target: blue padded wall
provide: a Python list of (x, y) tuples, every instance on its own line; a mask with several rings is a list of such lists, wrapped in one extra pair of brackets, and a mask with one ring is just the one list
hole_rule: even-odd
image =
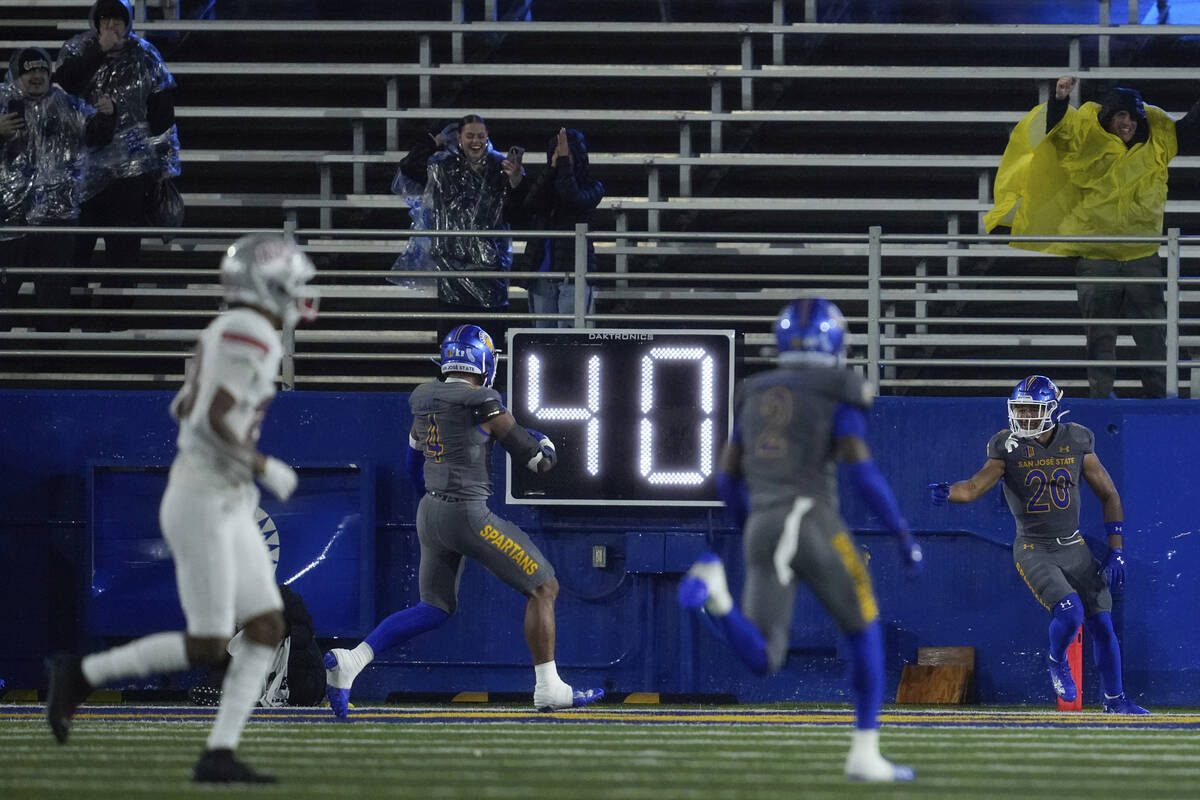
[[(836, 701), (848, 696), (837, 630), (803, 590), (795, 609), (792, 658), (782, 672), (766, 680), (755, 678), (732, 658), (701, 619), (679, 613), (673, 597), (679, 574), (702, 549), (713, 548), (729, 560), (735, 592), (740, 586), (740, 540), (717, 509), (508, 507), (501, 511), (531, 532), (555, 566), (560, 580), (558, 661), (567, 680), (616, 690), (732, 694), (744, 701), (791, 700)], [(1050, 704), (1043, 664), (1047, 618), (1011, 565), (1012, 520), (997, 489), (972, 505), (934, 508), (924, 499), (927, 482), (967, 478), (983, 464), (987, 439), (1006, 424), (1002, 399), (880, 398), (871, 418), (870, 443), (928, 557), (923, 576), (904, 575), (893, 542), (848, 489), (843, 491), (843, 512), (869, 558), (884, 621), (890, 693), (921, 645), (969, 645), (976, 648), (978, 699), (993, 703)], [(13, 686), (42, 686), (40, 659), (54, 648), (91, 649), (107, 642), (86, 634), (90, 579), (87, 475), (93, 462), (149, 466), (170, 463), (174, 434), (166, 392), (2, 391), (0, 397), (3, 479), (0, 490), (0, 605), (7, 645), (0, 655), (0, 675)], [(1146, 705), (1195, 704), (1200, 645), (1190, 634), (1200, 596), (1196, 578), (1200, 494), (1192, 487), (1192, 442), (1200, 441), (1200, 405), (1187, 401), (1068, 401), (1071, 417), (1096, 431), (1098, 452), (1119, 487), (1126, 507), (1130, 583), (1113, 612), (1125, 646), (1126, 687)], [(409, 420), (405, 394), (281, 393), (266, 419), (262, 448), (297, 464), (372, 463), (374, 471), (375, 548), (371, 593), (376, 618), (417, 601), (417, 546), (413, 521), (416, 498), (404, 479), (403, 460)], [(533, 676), (520, 630), (525, 600), (472, 564), (462, 582), (458, 614), (443, 627), (384, 654), (356, 685), (356, 694), (382, 699), (392, 692), (529, 691)], [(1098, 554), (1103, 550), (1099, 506), (1086, 488), (1081, 528)], [(1094, 703), (1098, 690), (1095, 670), (1086, 665), (1085, 701)], [(607, 567), (591, 567), (593, 545), (607, 547)]]

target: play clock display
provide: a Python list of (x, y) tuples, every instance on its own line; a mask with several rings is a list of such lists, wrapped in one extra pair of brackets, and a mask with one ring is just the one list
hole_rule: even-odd
[(520, 423), (549, 436), (557, 448), (558, 464), (549, 473), (535, 474), (508, 461), (508, 502), (532, 504), (719, 505), (714, 482), (719, 454), (730, 432), (734, 348), (732, 331), (588, 329), (522, 329), (509, 331), (507, 405)]

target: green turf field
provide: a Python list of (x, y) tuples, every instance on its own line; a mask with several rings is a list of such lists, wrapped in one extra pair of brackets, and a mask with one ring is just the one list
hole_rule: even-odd
[(282, 778), (277, 786), (228, 789), (193, 786), (189, 768), (204, 744), (214, 709), (93, 706), (82, 709), (68, 746), (56, 745), (42, 719), (40, 706), (0, 706), (0, 798), (209, 798), (218, 795), (306, 798), (606, 798), (636, 800), (877, 797), (884, 798), (1194, 798), (1200, 796), (1200, 714), (1162, 714), (1139, 718), (1029, 711), (968, 710), (952, 712), (891, 710), (884, 714), (883, 751), (894, 759), (917, 768), (917, 782), (906, 786), (850, 785), (840, 775), (851, 729), (847, 709), (623, 707), (619, 705), (547, 715), (496, 706), (359, 708), (353, 724), (335, 723), (320, 709), (259, 711), (247, 729), (240, 753), (247, 761)]

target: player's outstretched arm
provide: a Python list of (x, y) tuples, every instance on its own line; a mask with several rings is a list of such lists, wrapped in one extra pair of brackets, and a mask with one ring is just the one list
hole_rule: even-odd
[(482, 423), (480, 427), (494, 437), (516, 462), (535, 472), (547, 472), (555, 466), (557, 459), (555, 446), (550, 438), (536, 431), (526, 429), (516, 423), (515, 419), (510, 412), (504, 410)]
[(920, 569), (923, 565), (923, 552), (913, 537), (907, 522), (901, 513), (890, 486), (874, 462), (865, 440), (866, 420), (861, 410), (853, 406), (841, 405), (835, 415), (835, 437), (837, 458), (847, 465), (849, 474), (870, 508), (897, 537), (902, 561), (911, 568)]
[(932, 483), (928, 484), (930, 498), (934, 505), (943, 506), (947, 501), (955, 503), (968, 503), (972, 502), (994, 487), (1004, 476), (1005, 469), (1003, 460), (989, 458), (985, 464), (976, 474), (966, 481)]

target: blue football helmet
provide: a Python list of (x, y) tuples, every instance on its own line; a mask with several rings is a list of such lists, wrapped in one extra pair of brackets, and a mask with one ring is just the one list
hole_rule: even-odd
[(845, 364), (845, 321), (841, 311), (833, 302), (820, 298), (794, 300), (781, 311), (776, 320), (774, 327), (778, 348), (778, 355), (780, 363), (801, 363), (830, 366), (839, 366)]
[(1009, 425), (1012, 435), (1018, 438), (1035, 438), (1054, 428), (1058, 423), (1062, 414), (1058, 410), (1063, 391), (1049, 378), (1041, 375), (1033, 375), (1021, 381), (1013, 390), (1007, 402)]
[(440, 350), (440, 363), (441, 373), (462, 372), (477, 374), (483, 376), (483, 386), (491, 387), (495, 376), (496, 368), (496, 354), (491, 336), (477, 325), (461, 325), (451, 330), (443, 340)]

